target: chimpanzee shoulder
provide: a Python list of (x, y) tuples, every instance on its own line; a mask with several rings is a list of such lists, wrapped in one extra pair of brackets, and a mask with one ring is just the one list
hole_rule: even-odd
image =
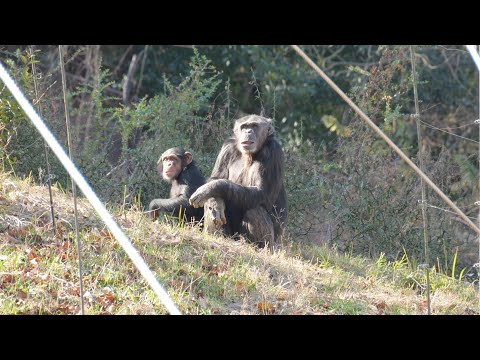
[(197, 188), (205, 183), (205, 179), (203, 175), (199, 169), (194, 161), (193, 161), (183, 169), (179, 176), (177, 180), (180, 185), (184, 184), (188, 186), (189, 190), (190, 190), (188, 196), (190, 196)]
[(272, 157), (280, 157), (280, 160), (284, 159), (283, 158), (283, 151), (278, 141), (272, 136), (271, 136), (266, 139), (266, 140), (262, 149), (255, 154), (254, 158), (259, 161), (263, 162), (264, 161), (268, 161), (272, 159)]

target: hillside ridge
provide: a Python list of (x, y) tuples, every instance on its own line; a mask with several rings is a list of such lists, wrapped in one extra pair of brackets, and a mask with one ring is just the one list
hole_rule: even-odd
[[(411, 270), (407, 258), (390, 264), (382, 258), (375, 261), (343, 254), (327, 247), (290, 241), (281, 245), (272, 253), (267, 249), (259, 249), (245, 241), (207, 235), (187, 225), (153, 222), (135, 205), (109, 207), (114, 218), (132, 242), (183, 314), (321, 314), (325, 315), (348, 314), (382, 315), (387, 314), (427, 314), (427, 304), (422, 270)], [(57, 219), (57, 230), (54, 234), (50, 218), (50, 206), (47, 186), (34, 185), (30, 179), (19, 180), (10, 174), (0, 172), (0, 314), (80, 314), (80, 295), (72, 197), (57, 186), (53, 186), (54, 208)], [(85, 314), (166, 314), (167, 311), (84, 197), (78, 200), (79, 228), (82, 250)], [(441, 274), (432, 274), (432, 290), (431, 305), (433, 314), (480, 314), (479, 296), (473, 285), (456, 280)]]

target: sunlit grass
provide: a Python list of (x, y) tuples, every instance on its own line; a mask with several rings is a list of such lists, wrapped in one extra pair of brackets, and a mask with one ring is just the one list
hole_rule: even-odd
[[(136, 204), (132, 207), (110, 207), (115, 218), (183, 314), (345, 314), (426, 314), (425, 271), (417, 269), (406, 256), (396, 261), (386, 261), (382, 256), (375, 261), (343, 254), (325, 246), (297, 243), (291, 239), (272, 253), (267, 249), (259, 249), (245, 241), (211, 236), (182, 222), (152, 222)], [(78, 314), (80, 310), (80, 294), (77, 251), (73, 215), (73, 202), (71, 196), (54, 186), (55, 211), (58, 217), (56, 234), (49, 220), (48, 190), (5, 174), (0, 174), (0, 314)], [(167, 314), (166, 310), (120, 246), (84, 199), (80, 199), (78, 206), (82, 250), (85, 309), (86, 314)], [(437, 273), (431, 268), (432, 314), (480, 314), (479, 297), (473, 286), (446, 274)], [(455, 260), (450, 271), (455, 272)]]

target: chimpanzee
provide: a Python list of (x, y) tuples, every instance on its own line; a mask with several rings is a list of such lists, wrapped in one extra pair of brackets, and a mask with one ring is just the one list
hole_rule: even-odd
[(188, 199), (197, 188), (205, 183), (205, 178), (197, 167), (190, 152), (185, 151), (183, 147), (175, 147), (165, 151), (158, 160), (157, 165), (158, 172), (163, 178), (163, 179), (171, 184), (170, 194), (170, 198), (166, 199), (155, 199), (150, 202), (149, 209), (151, 212), (152, 219), (156, 219), (160, 213), (168, 214), (178, 218), (181, 210), (182, 217), (187, 221), (199, 222), (203, 216), (203, 208), (196, 209), (189, 204)]
[(248, 239), (262, 247), (268, 244), (272, 247), (282, 235), (288, 216), (286, 191), (284, 185), (284, 154), (280, 144), (276, 141), (272, 120), (258, 115), (249, 115), (236, 120), (234, 127), (234, 136), (225, 141), (216, 160), (211, 176), (206, 184), (199, 187), (190, 198), (190, 204), (196, 207), (204, 206), (206, 223), (212, 223), (218, 227), (223, 224), (223, 232), (228, 235), (242, 234)]

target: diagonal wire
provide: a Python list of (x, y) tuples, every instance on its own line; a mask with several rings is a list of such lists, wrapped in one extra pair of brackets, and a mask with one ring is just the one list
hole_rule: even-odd
[(438, 129), (445, 130), (450, 130), (462, 128), (474, 125), (478, 124), (477, 123), (475, 120), (474, 122), (459, 126), (455, 127), (450, 127), (440, 128)]
[(326, 81), (329, 86), (333, 88), (336, 93), (358, 114), (360, 118), (366, 122), (369, 127), (373, 130), (412, 168), (440, 197), (444, 201), (467, 223), (470, 228), (472, 228), (480, 237), (480, 228), (474, 223), (449, 199), (432, 181), (426, 174), (421, 171), (397, 145), (386, 135), (383, 132), (344, 92), (305, 54), (297, 45), (290, 45), (298, 54), (300, 56)]
[[(439, 210), (456, 215), (458, 215), (458, 214), (449, 210), (439, 207), (432, 205), (427, 203), (426, 205), (427, 207)], [(468, 217), (471, 219), (475, 220), (478, 218), (474, 217)]]
[[(471, 142), (478, 143), (480, 144), (480, 142), (469, 138), (458, 135), (442, 129), (434, 126), (428, 123), (421, 120), (419, 120), (420, 122), (426, 126), (431, 128), (448, 134), (454, 136), (458, 137)], [(470, 123), (469, 125), (471, 125)]]
[(47, 142), (50, 147), (67, 171), (75, 180), (80, 189), (125, 251), (139, 271), (157, 295), (170, 314), (175, 315), (182, 315), (168, 294), (159, 283), (145, 262), (115, 221), (75, 165), (69, 158), (57, 140), (39, 116), (6, 70), (3, 64), (0, 61), (0, 78), (4, 83), (42, 136)]

